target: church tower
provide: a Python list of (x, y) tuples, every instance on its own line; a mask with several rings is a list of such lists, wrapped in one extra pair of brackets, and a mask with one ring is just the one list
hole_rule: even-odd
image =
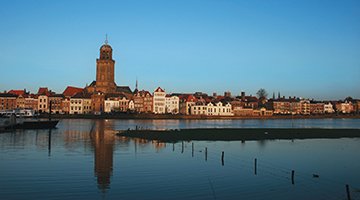
[(117, 87), (115, 81), (114, 83), (115, 69), (115, 62), (112, 58), (112, 52), (113, 50), (109, 44), (106, 36), (105, 44), (100, 48), (100, 54), (99, 59), (96, 60), (97, 64), (96, 73), (96, 90), (99, 91), (106, 93), (115, 93)]

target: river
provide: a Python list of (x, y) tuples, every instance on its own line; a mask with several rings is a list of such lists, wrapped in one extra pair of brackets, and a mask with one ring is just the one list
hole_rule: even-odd
[(164, 143), (136, 138), (119, 137), (114, 134), (119, 130), (132, 129), (138, 126), (150, 129), (219, 128), (287, 128), (291, 127), (310, 128), (360, 129), (360, 119), (334, 119), (258, 120), (117, 120), (61, 119), (56, 129), (48, 130), (31, 130), (0, 133), (0, 195), (2, 199), (343, 199), (347, 198), (346, 185), (349, 185), (351, 199), (360, 199), (360, 173), (358, 173), (360, 165), (360, 138), (286, 140), (236, 141), (180, 141), (176, 143)]

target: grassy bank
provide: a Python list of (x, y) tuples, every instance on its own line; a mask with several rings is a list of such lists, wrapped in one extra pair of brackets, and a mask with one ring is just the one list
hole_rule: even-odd
[(122, 136), (161, 141), (166, 142), (184, 141), (193, 140), (227, 141), (236, 140), (246, 141), (247, 140), (263, 140), (286, 139), (298, 139), (321, 138), (337, 138), (348, 137), (352, 138), (356, 137), (360, 137), (360, 129), (290, 129), (268, 128), (253, 128), (248, 129), (234, 128), (212, 128), (208, 129), (186, 129), (171, 131), (142, 130), (132, 130), (122, 131), (117, 134), (118, 136)]

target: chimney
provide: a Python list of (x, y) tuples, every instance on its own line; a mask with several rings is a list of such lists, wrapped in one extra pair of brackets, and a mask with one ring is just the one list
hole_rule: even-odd
[(216, 97), (217, 95), (217, 93), (213, 93), (213, 96)]
[(289, 96), (289, 99), (291, 99), (291, 96)]
[(245, 92), (243, 90), (241, 93), (241, 100), (244, 101), (245, 101)]

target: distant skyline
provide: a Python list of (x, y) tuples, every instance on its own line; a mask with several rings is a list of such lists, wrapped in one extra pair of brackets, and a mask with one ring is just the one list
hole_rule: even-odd
[(49, 1), (38, 1), (3, 1), (0, 10), (1, 19), (0, 44), (0, 91), (21, 90), (25, 88), (33, 93), (37, 92), (40, 87), (47, 87), (57, 93), (62, 93), (67, 86), (82, 87), (96, 79), (96, 60), (99, 56), (99, 49), (104, 44), (106, 33), (113, 50), (113, 58), (115, 62), (115, 81), (118, 86), (129, 86), (134, 91), (137, 77), (140, 89), (152, 91), (160, 86), (168, 93), (188, 93), (201, 92), (222, 95), (229, 90), (234, 97), (243, 91), (254, 96), (260, 88), (264, 88), (271, 98), (274, 91), (277, 98), (278, 91), (287, 98), (293, 96), (319, 100), (339, 100), (349, 96), (360, 100), (360, 1), (307, 1), (192, 1), (188, 0), (176, 1)]

